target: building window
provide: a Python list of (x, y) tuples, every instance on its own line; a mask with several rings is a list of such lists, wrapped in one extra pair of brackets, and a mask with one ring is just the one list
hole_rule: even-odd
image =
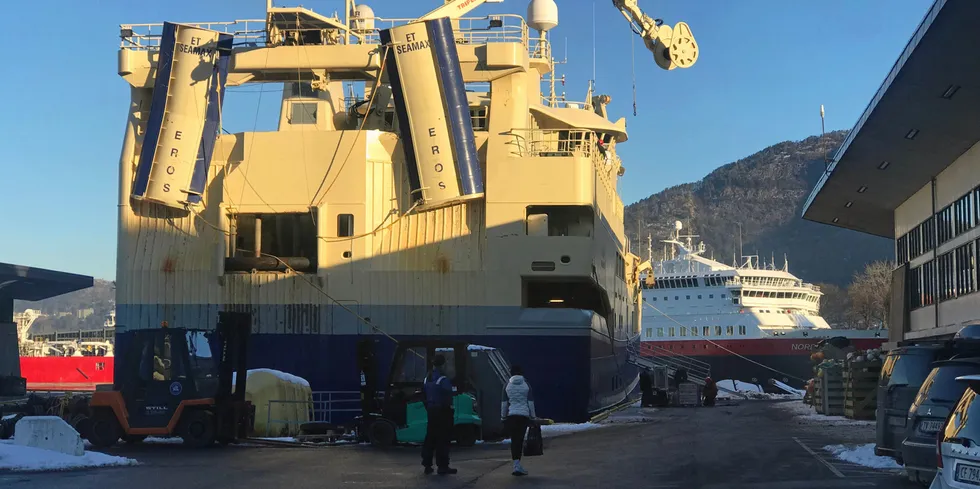
[(939, 301), (941, 302), (955, 297), (955, 278), (954, 257), (953, 253), (947, 253), (937, 258), (938, 268)]
[(942, 244), (950, 240), (953, 236), (953, 210), (952, 206), (948, 206), (937, 213), (936, 217), (938, 233), (938, 243)]
[(953, 217), (954, 221), (953, 226), (953, 236), (957, 236), (967, 231), (972, 228), (974, 224), (973, 217), (972, 192), (963, 196), (953, 203)]
[(957, 297), (969, 294), (976, 291), (976, 279), (975, 274), (976, 270), (975, 255), (972, 242), (959, 247), (954, 252), (955, 256), (956, 278), (955, 292)]
[(350, 237), (354, 236), (354, 218), (353, 214), (339, 214), (337, 217), (337, 237)]
[(931, 251), (935, 248), (936, 234), (935, 226), (936, 222), (934, 215), (920, 225), (923, 243), (923, 252)]
[(909, 307), (911, 311), (923, 306), (922, 267), (917, 267), (909, 270), (909, 286), (910, 290), (909, 297), (910, 302)]
[(909, 262), (908, 233), (899, 237), (896, 241), (896, 259), (898, 263), (903, 264)]

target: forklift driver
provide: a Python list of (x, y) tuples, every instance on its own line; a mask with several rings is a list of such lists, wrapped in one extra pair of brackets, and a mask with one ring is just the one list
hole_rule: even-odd
[(425, 403), (428, 418), (426, 434), (422, 450), (422, 462), (425, 474), (433, 473), (432, 462), (433, 454), (435, 454), (439, 475), (457, 474), (457, 469), (449, 467), (449, 451), (454, 426), (453, 391), (451, 380), (445, 376), (443, 372), (446, 361), (444, 355), (438, 354), (434, 357), (432, 370), (426, 378), (424, 383)]

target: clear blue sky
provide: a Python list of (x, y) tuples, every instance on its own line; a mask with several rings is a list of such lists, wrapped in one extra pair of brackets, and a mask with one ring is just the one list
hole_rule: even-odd
[[(631, 140), (619, 148), (628, 170), (621, 189), (627, 204), (667, 187), (699, 179), (717, 167), (784, 140), (797, 140), (820, 132), (819, 104), (827, 106), (827, 129), (849, 129), (859, 117), (933, 0), (640, 0), (641, 8), (670, 24), (686, 20), (700, 44), (701, 56), (695, 68), (666, 72), (658, 69), (638, 38), (634, 43), (638, 116), (632, 116), (631, 31), (609, 0), (560, 0), (560, 26), (551, 33), (558, 53), (568, 52), (566, 92), (571, 99), (582, 100), (593, 69), (592, 44), (593, 4), (597, 35), (597, 83), (599, 91), (613, 96), (611, 117), (627, 116)], [(41, 17), (36, 3), (19, 1), (6, 6), (5, 37), (17, 47), (0, 50), (0, 65), (8, 68), (0, 80), (0, 210), (0, 262), (30, 265), (114, 279), (118, 161), (129, 96), (126, 83), (116, 75), (119, 23), (218, 21), (263, 18), (265, 0), (174, 0), (150, 2), (105, 0), (58, 0), (45, 3)], [(233, 93), (226, 104), (225, 127), (231, 132), (275, 127), (279, 92), (253, 93)], [(368, 2), (381, 17), (415, 17), (435, 7), (441, 0), (376, 0)], [(473, 15), (500, 12), (525, 13), (527, 0), (508, 0), (480, 8)], [(302, 0), (305, 6), (324, 13), (343, 10), (343, 0)]]

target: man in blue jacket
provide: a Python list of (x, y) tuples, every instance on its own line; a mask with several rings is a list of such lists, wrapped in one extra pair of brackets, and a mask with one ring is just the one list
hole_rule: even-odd
[(425, 403), (428, 418), (426, 435), (422, 450), (422, 464), (425, 468), (425, 474), (433, 473), (432, 462), (434, 452), (439, 475), (457, 474), (457, 469), (449, 467), (449, 451), (454, 425), (453, 396), (453, 387), (450, 379), (444, 375), (443, 370), (445, 363), (445, 357), (439, 353), (433, 360), (433, 368), (424, 383)]

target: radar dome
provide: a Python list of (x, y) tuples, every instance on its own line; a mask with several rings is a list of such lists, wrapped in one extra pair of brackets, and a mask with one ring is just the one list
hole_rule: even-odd
[(359, 4), (351, 11), (351, 29), (359, 33), (369, 32), (374, 30), (375, 26), (375, 15), (373, 9), (367, 5)]
[(558, 25), (558, 6), (554, 0), (531, 0), (528, 6), (527, 13), (527, 22), (530, 27), (542, 33), (549, 31)]

